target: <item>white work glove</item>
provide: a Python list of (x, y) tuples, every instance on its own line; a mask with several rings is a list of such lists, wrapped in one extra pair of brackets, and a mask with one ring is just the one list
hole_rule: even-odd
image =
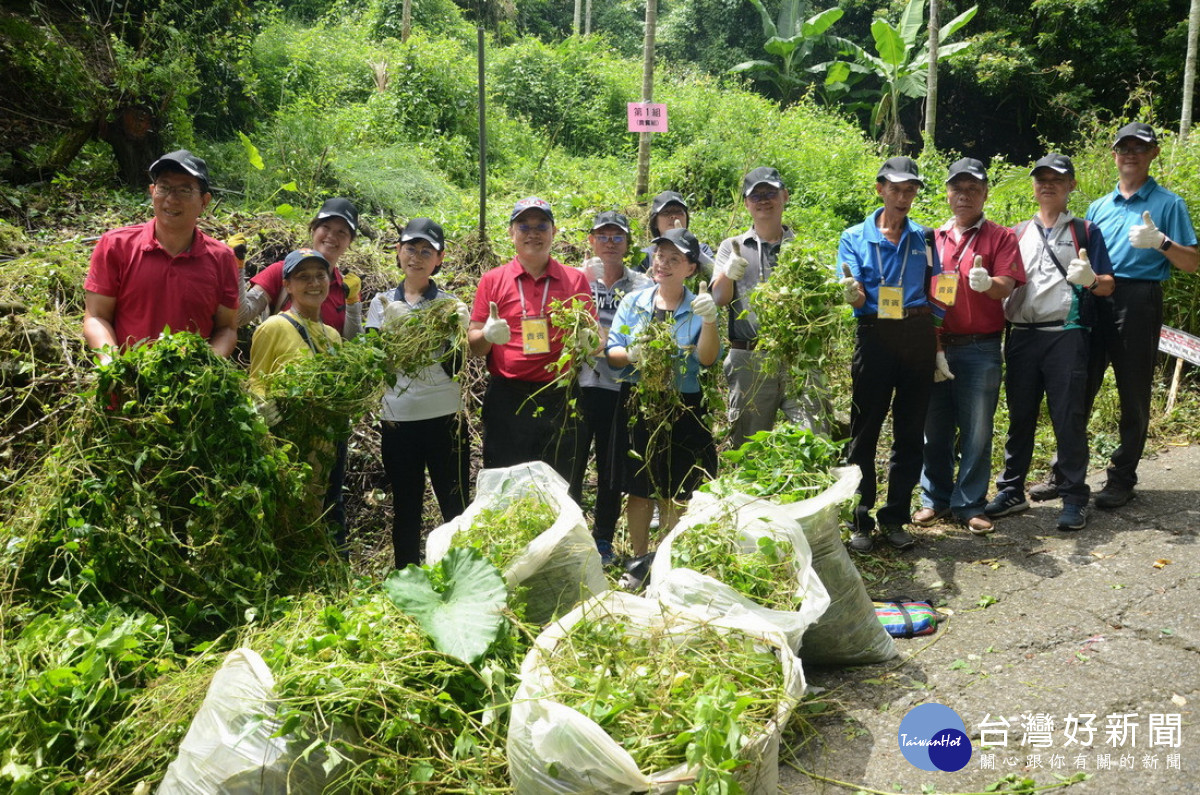
[(466, 304), (460, 300), (455, 303), (455, 309), (459, 320), (460, 326), (464, 331), (468, 328), (470, 321), (470, 310)]
[(1091, 267), (1086, 248), (1080, 248), (1077, 257), (1070, 260), (1067, 270), (1066, 278), (1069, 283), (1086, 287), (1092, 286), (1096, 281), (1096, 275)]
[(740, 255), (740, 246), (737, 241), (732, 241), (732, 253), (726, 265), (725, 273), (730, 280), (737, 281), (743, 278), (750, 263)]
[(846, 263), (842, 263), (841, 268), (844, 277), (840, 280), (843, 290), (843, 296), (845, 303), (853, 305), (858, 301), (860, 294), (860, 286), (857, 280), (855, 280), (849, 267)]
[(1131, 227), (1128, 234), (1130, 245), (1135, 248), (1148, 249), (1154, 249), (1161, 248), (1166, 238), (1165, 234), (1155, 226), (1149, 211), (1144, 211), (1142, 216), (1143, 220), (1143, 225), (1135, 225)]
[(584, 261), (582, 269), (589, 282), (601, 280), (604, 273), (604, 264), (600, 257), (591, 257)]
[(505, 320), (499, 317), (497, 304), (493, 301), (489, 303), (489, 317), (482, 328), (484, 340), (494, 345), (505, 345), (511, 340), (511, 330)]
[(982, 267), (982, 257), (976, 254), (972, 268), (968, 274), (968, 280), (970, 288), (977, 292), (985, 292), (991, 288), (992, 284), (991, 276), (986, 269)]
[(281, 416), (277, 405), (273, 399), (265, 398), (259, 398), (255, 400), (255, 408), (268, 427), (272, 427), (278, 424), (281, 420)]
[(935, 359), (935, 366), (934, 379), (935, 383), (954, 379), (955, 377), (949, 368), (945, 353), (942, 351), (937, 351)]
[(600, 335), (595, 329), (589, 328), (584, 328), (580, 333), (579, 342), (582, 350), (589, 354), (596, 352), (600, 345)]
[(627, 356), (629, 364), (633, 365), (638, 363), (641, 358), (641, 345), (634, 343), (626, 347)]
[(713, 299), (707, 290), (707, 283), (701, 280), (698, 286), (699, 292), (692, 301), (692, 312), (701, 318), (704, 323), (708, 324), (715, 323), (717, 315), (717, 308)]

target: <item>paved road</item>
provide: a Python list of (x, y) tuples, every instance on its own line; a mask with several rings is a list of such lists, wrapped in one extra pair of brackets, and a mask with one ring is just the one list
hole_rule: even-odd
[[(1092, 777), (1065, 790), (1072, 794), (1200, 793), (1200, 446), (1170, 448), (1142, 464), (1137, 498), (1111, 513), (1093, 509), (1086, 530), (1072, 535), (1055, 530), (1059, 502), (1037, 504), (1021, 515), (999, 520), (995, 534), (981, 539), (948, 524), (921, 533), (917, 549), (899, 555), (914, 564), (908, 579), (888, 584), (888, 591), (937, 600), (954, 613), (933, 636), (897, 641), (902, 656), (890, 663), (851, 670), (808, 670), (809, 686), (836, 707), (810, 719), (817, 732), (810, 740), (781, 750), (780, 791), (797, 795), (855, 792), (980, 792), (1011, 773), (1045, 786), (1082, 769)], [(959, 772), (926, 772), (909, 763), (898, 748), (899, 723), (913, 707), (929, 702), (944, 704), (960, 714), (975, 752)], [(791, 763), (821, 777), (849, 783), (849, 788), (803, 775)], [(993, 747), (980, 750), (981, 729)], [(1096, 730), (1088, 745), (1088, 713)], [(1102, 485), (1102, 472), (1091, 479), (1094, 490)]]

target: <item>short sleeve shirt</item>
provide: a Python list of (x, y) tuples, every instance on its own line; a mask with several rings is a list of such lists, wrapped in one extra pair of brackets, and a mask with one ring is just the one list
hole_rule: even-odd
[(1154, 249), (1138, 249), (1131, 246), (1128, 238), (1129, 228), (1143, 223), (1143, 212), (1149, 211), (1156, 226), (1174, 242), (1186, 246), (1194, 246), (1198, 240), (1184, 200), (1176, 194), (1162, 187), (1151, 176), (1135, 194), (1126, 199), (1118, 188), (1093, 202), (1086, 213), (1086, 218), (1098, 226), (1108, 247), (1114, 275), (1118, 278), (1164, 281), (1170, 278), (1173, 268), (1162, 252)]
[[(902, 287), (903, 307), (907, 309), (932, 305), (927, 296), (926, 274), (928, 267), (925, 228), (908, 218), (898, 245), (885, 238), (877, 225), (877, 219), (883, 210), (879, 207), (861, 223), (847, 229), (842, 233), (839, 244), (838, 262), (835, 266), (837, 278), (842, 278), (841, 264), (847, 265), (853, 277), (862, 284), (866, 298), (864, 305), (853, 310), (856, 318), (878, 314), (879, 289), (881, 285)], [(941, 265), (935, 251), (931, 251), (934, 275), (941, 273)], [(943, 311), (939, 305), (932, 304), (933, 315), (941, 316)]]
[[(413, 378), (398, 373), (396, 383), (387, 389), (382, 400), (381, 419), (394, 422), (426, 420), (455, 413), (462, 409), (461, 387), (458, 382), (451, 378), (441, 364), (436, 363), (427, 367)], [(397, 303), (403, 313), (422, 311), (430, 302), (440, 299), (454, 299), (453, 295), (441, 289), (431, 280), (426, 290), (416, 304), (409, 304), (405, 298), (403, 284), (386, 294), (377, 294), (371, 303), (365, 325), (369, 329), (380, 330), (383, 325), (385, 307)]]
[[(580, 298), (595, 315), (595, 308), (587, 278), (578, 269), (566, 267), (550, 258), (545, 274), (535, 280), (515, 257), (509, 263), (490, 270), (481, 277), (474, 300), (471, 317), (473, 322), (484, 323), (488, 319), (490, 301), (497, 304), (499, 316), (508, 323), (511, 333), (510, 341), (503, 345), (492, 345), (487, 357), (488, 372), (495, 376), (537, 383), (548, 383), (556, 378), (551, 369), (562, 352), (561, 330), (555, 329), (549, 318), (550, 306), (555, 301), (565, 304), (573, 298)], [(549, 333), (549, 352), (542, 354), (525, 354), (521, 323), (523, 319), (546, 319)]]
[(1003, 331), (1005, 324), (1003, 301), (969, 289), (968, 278), (976, 256), (982, 257), (982, 265), (992, 277), (1010, 277), (1018, 285), (1024, 284), (1026, 278), (1013, 231), (982, 217), (979, 222), (956, 238), (954, 219), (949, 221), (935, 232), (935, 243), (944, 272), (957, 272), (959, 281), (954, 304), (946, 309), (942, 329), (945, 334), (988, 334)]
[[(332, 270), (329, 294), (321, 307), (322, 322), (341, 333), (345, 332), (346, 298), (346, 289), (343, 277), (339, 269), (335, 265)], [(268, 266), (251, 278), (250, 284), (260, 287), (268, 296), (273, 314), (275, 305), (284, 289), (282, 275), (283, 261), (278, 261)], [(291, 304), (291, 298), (286, 297), (279, 311), (287, 310)]]
[[(626, 294), (653, 285), (652, 279), (645, 274), (626, 267), (623, 276), (610, 286), (604, 284), (603, 280), (595, 280), (591, 282), (592, 297), (597, 309), (598, 319), (602, 330), (606, 331), (610, 329), (620, 301)], [(579, 377), (580, 385), (584, 387), (596, 387), (616, 391), (620, 388), (617, 378), (620, 371), (609, 366), (604, 358), (600, 357), (594, 366), (586, 364), (582, 367)]]
[[(676, 375), (676, 387), (680, 392), (691, 393), (699, 392), (701, 388), (699, 380), (701, 365), (695, 351), (703, 326), (703, 319), (692, 312), (693, 293), (685, 288), (683, 298), (673, 315), (673, 330), (676, 343), (684, 354), (684, 365)], [(654, 285), (624, 296), (619, 306), (606, 342), (606, 350), (617, 346), (628, 348), (655, 315), (654, 301), (658, 291), (658, 285)], [(621, 380), (636, 383), (639, 379), (638, 369), (631, 365), (621, 370)]]
[(768, 280), (776, 265), (782, 246), (794, 238), (794, 233), (789, 227), (784, 227), (781, 241), (774, 243), (762, 240), (754, 228), (724, 240), (719, 246), (714, 269), (717, 274), (725, 274), (733, 251), (733, 243), (738, 242), (742, 257), (748, 262), (744, 276), (735, 282), (734, 295), (729, 308), (729, 339), (741, 341), (752, 341), (758, 336), (758, 323), (756, 315), (749, 305), (749, 296), (759, 283)]
[(141, 341), (156, 339), (168, 328), (174, 331), (192, 331), (207, 339), (212, 336), (215, 316), (220, 306), (237, 310), (239, 273), (235, 256), (230, 248), (197, 229), (187, 250), (174, 257), (162, 248), (155, 236), (155, 220), (110, 231), (102, 236), (93, 251), (84, 287), (89, 292), (116, 299), (113, 322), (116, 340), (123, 350)]
[(1025, 269), (1026, 283), (1017, 287), (1005, 301), (1005, 315), (1014, 324), (1030, 324), (1063, 323), (1061, 327), (1047, 327), (1043, 330), (1079, 328), (1079, 299), (1082, 289), (1067, 283), (1064, 271), (1072, 258), (1076, 257), (1079, 248), (1086, 248), (1093, 271), (1098, 275), (1112, 275), (1112, 267), (1104, 239), (1096, 225), (1089, 222), (1085, 240), (1076, 240), (1073, 226), (1077, 218), (1069, 212), (1062, 212), (1050, 228), (1044, 228), (1037, 217), (1020, 227), (1019, 248)]

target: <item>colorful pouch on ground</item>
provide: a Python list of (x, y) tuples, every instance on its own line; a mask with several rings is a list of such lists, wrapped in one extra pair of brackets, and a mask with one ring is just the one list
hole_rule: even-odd
[(908, 638), (921, 635), (931, 634), (937, 630), (938, 611), (928, 601), (895, 600), (897, 601), (874, 601), (874, 607), (876, 616), (887, 633), (892, 636)]

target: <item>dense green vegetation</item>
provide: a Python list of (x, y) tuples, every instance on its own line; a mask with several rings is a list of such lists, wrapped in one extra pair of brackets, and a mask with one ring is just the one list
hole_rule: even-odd
[[(614, 207), (630, 213), (637, 241), (646, 241), (646, 209), (633, 194), (637, 138), (626, 131), (624, 105), (641, 97), (641, 2), (594, 3), (591, 36), (570, 36), (571, 5), (561, 0), (413, 0), (413, 34), (401, 41), (400, 0), (302, 0), (295, 2), (124, 0), (97, 10), (58, 0), (0, 10), (0, 258), (0, 359), (0, 531), (23, 523), (36, 531), (1, 545), (16, 565), (0, 583), (0, 716), (0, 792), (24, 774), (28, 791), (128, 791), (136, 781), (161, 776), (218, 660), (252, 624), (251, 643), (265, 652), (340, 665), (344, 680), (285, 680), (297, 715), (316, 709), (307, 699), (344, 684), (373, 682), (378, 659), (393, 659), (390, 609), (374, 595), (341, 596), (345, 571), (309, 565), (309, 556), (327, 559), (324, 536), (299, 522), (287, 556), (264, 530), (295, 509), (305, 484), (302, 469), (256, 420), (233, 368), (198, 366), (199, 352), (166, 362), (166, 347), (93, 373), (79, 338), (83, 274), (94, 235), (148, 217), (144, 191), (146, 158), (186, 146), (209, 161), (218, 198), (202, 225), (214, 235), (247, 234), (252, 268), (270, 263), (307, 239), (303, 226), (324, 197), (349, 195), (363, 211), (364, 231), (342, 264), (363, 275), (366, 297), (396, 282), (392, 232), (409, 217), (426, 214), (443, 222), (451, 245), (441, 280), (469, 300), (478, 270), (512, 251), (503, 232), (513, 199), (536, 192), (553, 202), (560, 230), (556, 255), (577, 264), (593, 213)], [(662, 0), (654, 98), (670, 108), (670, 132), (654, 136), (650, 190), (676, 189), (692, 203), (692, 230), (711, 245), (748, 223), (738, 192), (742, 173), (763, 163), (778, 167), (792, 190), (785, 220), (797, 231), (796, 282), (832, 265), (839, 232), (877, 205), (872, 183), (882, 155), (867, 115), (883, 87), (870, 76), (836, 91), (807, 67), (840, 58), (836, 41), (813, 41), (787, 83), (727, 72), (735, 64), (768, 57), (759, 10), (747, 0)], [(930, 184), (912, 214), (932, 224), (949, 215), (939, 187), (947, 164), (964, 153), (991, 160), (990, 218), (1013, 224), (1033, 213), (1028, 164), (1048, 147), (1071, 153), (1080, 173), (1075, 212), (1111, 188), (1115, 177), (1108, 145), (1117, 119), (1146, 118), (1168, 129), (1178, 114), (1186, 4), (1178, 0), (1013, 3), (987, 2), (957, 37), (972, 44), (945, 62), (938, 141), (919, 153)], [(351, 439), (350, 498), (358, 536), (355, 564), (370, 574), (388, 519), (371, 490), (381, 486), (368, 422)], [(1167, 143), (1152, 173), (1186, 198), (1200, 220), (1200, 138)], [(822, 351), (803, 351), (823, 363), (835, 409), (847, 414), (849, 328), (839, 314), (821, 330)], [(421, 701), (413, 711), (450, 713), (438, 759), (471, 758), (490, 775), (497, 746), (468, 747), (456, 732), (481, 717), (463, 696), (455, 709)], [(897, 20), (903, 5), (844, 0), (828, 32), (872, 51), (872, 19)], [(487, 29), (487, 228), (479, 235), (476, 23)], [(1167, 323), (1200, 334), (1200, 295), (1193, 277), (1167, 283)], [(452, 679), (483, 699), (482, 678), (438, 658), (412, 675), (422, 690)], [(118, 422), (92, 387), (118, 376), (143, 389), (129, 397), (140, 413)], [(1155, 416), (1155, 435), (1196, 437), (1195, 399)], [(1091, 427), (1098, 455), (1115, 443), (1115, 402), (1106, 390)], [(899, 115), (909, 139), (917, 142), (919, 107), (908, 103)], [(186, 458), (198, 476), (181, 487), (166, 464)], [(383, 699), (369, 702), (396, 719), (394, 741), (413, 728)], [(220, 439), (221, 461), (214, 457), (188, 434)], [(33, 776), (35, 758), (30, 741), (42, 748), (45, 776)], [(812, 453), (813, 463), (838, 454), (831, 444)], [(968, 9), (960, 1), (941, 11), (946, 20)], [(763, 0), (766, 14), (777, 19), (779, 0)], [(823, 9), (795, 2), (806, 17)], [(87, 768), (104, 772), (83, 786)], [(222, 423), (207, 421), (217, 402)]]

